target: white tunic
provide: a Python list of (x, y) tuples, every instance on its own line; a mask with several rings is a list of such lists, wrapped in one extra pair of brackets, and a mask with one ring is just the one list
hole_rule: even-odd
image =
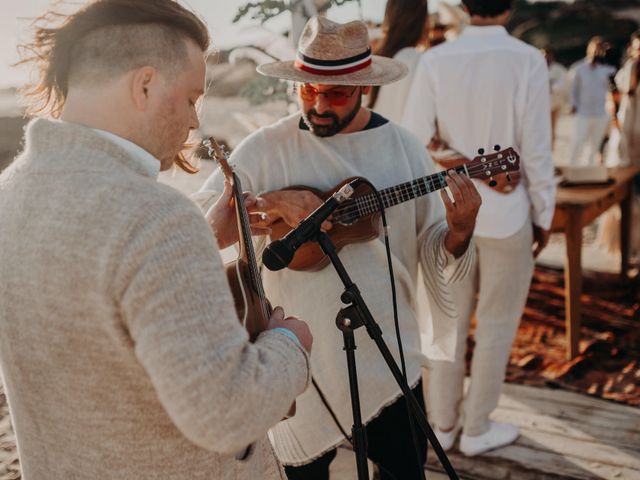
[[(369, 130), (320, 138), (299, 126), (300, 114), (295, 114), (250, 135), (233, 153), (230, 160), (245, 189), (257, 192), (271, 191), (294, 185), (308, 185), (327, 192), (347, 177), (364, 176), (380, 189), (427, 175), (436, 171), (424, 148), (409, 132), (390, 122)], [(434, 193), (387, 209), (398, 301), (399, 318), (410, 386), (417, 383), (427, 356), (437, 359), (453, 359), (456, 314), (448, 289), (448, 279), (455, 280), (469, 271), (473, 249), (456, 261), (446, 254), (443, 243), (446, 227), (441, 199)], [(287, 269), (277, 272), (263, 271), (266, 292), (273, 305), (283, 305), (288, 315), (296, 315), (308, 322), (315, 337), (311, 356), (313, 374), (345, 429), (350, 432), (352, 421), (347, 371), (342, 335), (335, 325), (335, 316), (342, 307), (340, 296), (344, 289), (332, 266), (316, 272), (300, 272)], [(293, 418), (280, 423), (270, 431), (278, 458), (285, 464), (304, 464), (333, 448), (344, 440), (314, 389), (310, 388), (297, 399), (297, 413)], [(339, 255), (352, 279), (358, 286), (367, 304), (383, 331), (384, 339), (398, 362), (398, 350), (394, 332), (392, 298), (384, 243), (381, 235), (377, 240), (346, 246)], [(363, 328), (355, 333), (357, 348), (356, 353), (363, 419), (366, 423), (377, 415), (383, 407), (393, 402), (401, 393), (377, 348)], [(416, 278), (419, 261), (423, 266), (431, 302), (431, 318), (416, 319)], [(223, 175), (218, 171), (209, 178), (197, 198), (205, 208), (223, 187)], [(444, 269), (452, 264), (445, 276)]]

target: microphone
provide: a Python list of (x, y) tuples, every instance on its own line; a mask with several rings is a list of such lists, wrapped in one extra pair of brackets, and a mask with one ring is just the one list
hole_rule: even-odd
[(358, 179), (344, 185), (341, 189), (336, 192), (285, 236), (278, 240), (274, 241), (267, 246), (263, 252), (262, 257), (263, 264), (270, 270), (277, 271), (287, 267), (292, 260), (297, 249), (303, 244), (313, 239), (319, 230), (321, 225), (341, 203), (350, 198), (354, 191), (354, 184), (358, 182)]

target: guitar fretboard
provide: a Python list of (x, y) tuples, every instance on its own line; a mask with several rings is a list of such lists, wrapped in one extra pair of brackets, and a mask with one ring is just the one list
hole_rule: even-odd
[[(384, 189), (379, 192), (383, 202), (385, 209), (393, 206), (439, 190), (447, 186), (447, 171), (443, 171)], [(373, 213), (379, 211), (379, 204), (376, 196), (373, 192), (346, 202), (335, 210), (334, 215), (334, 220), (340, 223), (351, 223), (359, 218)], [(455, 168), (456, 172), (469, 176), (467, 170), (464, 165)]]
[[(241, 231), (241, 235), (242, 250), (246, 253), (248, 266), (251, 273), (251, 279), (256, 292), (261, 299), (266, 299), (260, 271), (258, 268), (252, 241), (250, 221), (248, 215), (244, 202), (243, 190), (239, 179), (237, 175), (233, 173), (234, 196), (236, 204), (236, 210), (238, 219), (242, 226)], [(263, 311), (264, 318), (269, 318), (269, 313), (266, 309), (266, 301), (259, 304)]]

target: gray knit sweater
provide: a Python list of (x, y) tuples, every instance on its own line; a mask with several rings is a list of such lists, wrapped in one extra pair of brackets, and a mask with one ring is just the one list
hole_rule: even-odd
[[(308, 357), (289, 337), (276, 332), (265, 332), (252, 345), (238, 322), (213, 236), (197, 207), (180, 193), (155, 181), (128, 153), (86, 127), (42, 119), (32, 122), (27, 129), (25, 150), (0, 177), (0, 360), (25, 479), (262, 479), (283, 478), (264, 433), (285, 415), (293, 399), (305, 389), (308, 379)], [(236, 454), (255, 442), (246, 461), (235, 460)]]

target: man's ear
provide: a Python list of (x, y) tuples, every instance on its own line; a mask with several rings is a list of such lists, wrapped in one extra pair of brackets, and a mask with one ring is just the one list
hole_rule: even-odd
[(372, 87), (370, 86), (366, 86), (362, 87), (362, 94), (364, 95), (368, 95), (370, 92)]
[(132, 76), (130, 85), (131, 91), (131, 97), (136, 107), (140, 110), (146, 110), (148, 105), (150, 95), (150, 91), (156, 84), (158, 80), (158, 73), (156, 69), (150, 66), (145, 66), (134, 71)]

